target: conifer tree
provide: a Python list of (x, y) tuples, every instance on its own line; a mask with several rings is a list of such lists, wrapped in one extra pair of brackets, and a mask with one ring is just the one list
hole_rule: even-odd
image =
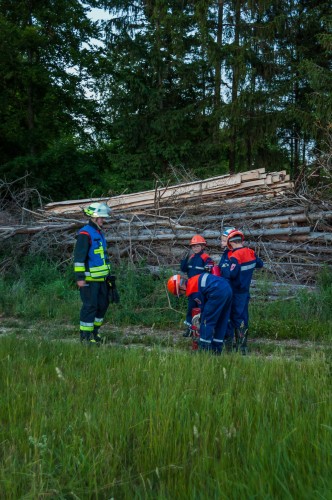
[[(86, 94), (94, 65), (94, 49), (91, 43), (92, 37), (98, 37), (98, 29), (88, 17), (89, 3), (82, 4), (79, 0), (60, 0), (52, 1), (32, 0), (0, 0), (0, 76), (1, 98), (0, 102), (1, 170), (8, 179), (30, 173), (32, 183), (37, 183), (37, 179), (44, 179), (46, 186), (50, 175), (54, 176), (54, 180), (59, 184), (63, 176), (63, 171), (55, 172), (50, 162), (42, 159), (43, 155), (50, 160), (52, 147), (56, 156), (63, 149), (61, 145), (64, 141), (69, 144), (75, 149), (78, 136), (85, 134), (87, 125), (92, 129), (96, 114), (92, 99)], [(95, 6), (98, 2), (90, 2), (90, 6)]]

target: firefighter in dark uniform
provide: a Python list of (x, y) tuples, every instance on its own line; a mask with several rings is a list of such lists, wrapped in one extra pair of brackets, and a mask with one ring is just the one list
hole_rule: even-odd
[(176, 296), (186, 295), (193, 306), (201, 308), (200, 325), (200, 336), (199, 349), (205, 351), (211, 351), (216, 354), (221, 354), (223, 347), (223, 343), (227, 328), (230, 312), (232, 297), (232, 290), (228, 281), (221, 277), (208, 273), (204, 273), (194, 276), (188, 280), (179, 275), (175, 275), (170, 278), (167, 285), (169, 291)]
[[(183, 258), (180, 263), (180, 268), (182, 272), (187, 274), (188, 278), (201, 274), (207, 270), (211, 270), (214, 265), (214, 262), (208, 254), (204, 251), (206, 244), (206, 240), (200, 235), (196, 235), (192, 237), (189, 245), (191, 248), (191, 250), (187, 252)], [(189, 300), (187, 310), (186, 319), (183, 323), (187, 326), (184, 335), (186, 337), (190, 336), (190, 331), (192, 316), (192, 307)]]
[(235, 333), (235, 348), (237, 352), (240, 348), (240, 351), (244, 356), (247, 352), (247, 345), (249, 318), (249, 313), (248, 308), (250, 297), (250, 286), (254, 270), (263, 267), (263, 262), (256, 254), (253, 250), (243, 245), (244, 239), (244, 234), (240, 231), (235, 229), (228, 234), (227, 241), (227, 245), (230, 252), (228, 265), (222, 266), (222, 276), (229, 280), (233, 293), (230, 321)]
[(105, 219), (110, 217), (111, 209), (104, 203), (93, 203), (83, 211), (90, 219), (88, 223), (78, 231), (74, 254), (74, 269), (76, 281), (80, 291), (80, 295), (82, 302), (82, 307), (80, 313), (80, 340), (85, 342), (94, 343), (100, 343), (102, 340), (98, 330), (102, 324), (109, 305), (109, 288), (107, 283), (107, 279), (110, 274), (110, 264), (107, 250), (105, 237), (102, 231), (102, 227)]

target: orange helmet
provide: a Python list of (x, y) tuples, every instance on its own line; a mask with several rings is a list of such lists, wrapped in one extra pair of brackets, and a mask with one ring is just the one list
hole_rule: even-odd
[(243, 242), (245, 238), (243, 232), (239, 230), (235, 229), (229, 232), (227, 239), (227, 246), (231, 251), (232, 249), (232, 248), (230, 244), (231, 241), (237, 241), (241, 240)]
[(181, 275), (177, 274), (169, 278), (167, 284), (168, 291), (172, 294), (178, 297), (179, 297), (180, 293), (180, 285), (182, 285), (184, 281), (184, 279)]
[(206, 241), (202, 236), (198, 235), (194, 235), (191, 240), (189, 245), (191, 246), (194, 245), (206, 245)]

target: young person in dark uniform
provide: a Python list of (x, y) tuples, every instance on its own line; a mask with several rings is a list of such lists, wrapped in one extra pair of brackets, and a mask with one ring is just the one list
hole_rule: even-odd
[[(214, 263), (210, 256), (204, 251), (206, 246), (206, 240), (200, 235), (194, 235), (189, 244), (191, 250), (187, 252), (183, 258), (180, 263), (180, 268), (182, 272), (187, 274), (188, 278), (201, 274), (207, 270), (205, 269), (212, 269)], [(185, 337), (190, 336), (190, 331), (192, 316), (192, 308), (189, 301), (187, 310), (186, 319), (184, 322), (186, 329), (183, 335)]]
[[(221, 236), (221, 248), (223, 252), (218, 265), (220, 269), (220, 275), (222, 276), (223, 267), (227, 267), (229, 264), (229, 257), (231, 252), (227, 246), (227, 240), (229, 233), (235, 229), (235, 227), (229, 227), (223, 229)], [(225, 349), (228, 352), (232, 352), (233, 348), (234, 336), (234, 330), (230, 321), (229, 320), (227, 330), (224, 341)]]
[(249, 320), (249, 313), (248, 308), (250, 297), (250, 286), (254, 270), (263, 267), (263, 262), (256, 254), (253, 250), (243, 245), (244, 239), (244, 234), (240, 231), (235, 229), (228, 234), (227, 241), (228, 248), (231, 252), (228, 257), (229, 261), (228, 265), (222, 267), (222, 276), (228, 280), (232, 288), (233, 294), (232, 304), (230, 318), (230, 322), (235, 334), (236, 350), (240, 350), (244, 356), (247, 352), (247, 344)]
[(192, 307), (198, 307), (201, 309), (200, 318), (200, 333), (199, 350), (210, 351), (216, 354), (221, 354), (231, 308), (232, 290), (228, 281), (221, 277), (206, 272), (187, 279), (180, 276), (182, 275), (173, 275), (168, 281), (167, 286), (170, 293), (177, 296), (186, 295)]

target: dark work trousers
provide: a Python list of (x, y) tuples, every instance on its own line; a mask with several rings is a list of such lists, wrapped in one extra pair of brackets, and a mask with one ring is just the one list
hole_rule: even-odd
[(250, 297), (249, 292), (243, 293), (239, 293), (233, 292), (233, 296), (230, 317), (230, 322), (234, 330), (235, 329), (243, 328), (247, 329), (249, 321), (249, 313), (248, 309)]
[(97, 332), (102, 323), (109, 305), (109, 288), (106, 282), (93, 282), (86, 282), (86, 286), (80, 288), (80, 295), (83, 304), (80, 313), (80, 330), (88, 333)]
[(189, 300), (187, 307), (186, 320), (187, 325), (188, 324), (191, 324), (192, 320), (192, 306)]
[(226, 334), (228, 321), (229, 320), (232, 297), (232, 290), (228, 283), (224, 280), (219, 282), (215, 282), (209, 290), (201, 317), (200, 332), (200, 349), (207, 350), (211, 349), (217, 352), (221, 352), (223, 345), (223, 341)]

